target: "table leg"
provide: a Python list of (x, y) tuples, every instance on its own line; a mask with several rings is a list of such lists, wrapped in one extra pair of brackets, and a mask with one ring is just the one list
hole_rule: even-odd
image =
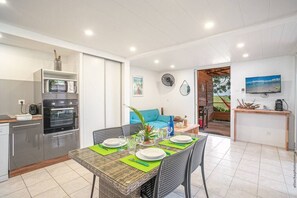
[(99, 197), (102, 198), (135, 198), (139, 198), (140, 196), (140, 187), (132, 192), (128, 195), (125, 195), (120, 192), (110, 184), (110, 183), (103, 179), (99, 177)]

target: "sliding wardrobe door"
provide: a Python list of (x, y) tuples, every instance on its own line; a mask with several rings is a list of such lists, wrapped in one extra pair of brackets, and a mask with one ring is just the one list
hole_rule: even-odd
[(121, 63), (108, 60), (106, 60), (105, 63), (105, 90), (106, 118), (106, 126), (107, 128), (121, 126), (122, 105), (121, 102)]
[(83, 54), (82, 75), (82, 84), (81, 97), (83, 105), (81, 109), (83, 115), (82, 122), (83, 126), (82, 130), (84, 146), (88, 146), (93, 144), (93, 136), (92, 134), (94, 130), (102, 129), (105, 128), (105, 94), (104, 96), (105, 88), (105, 60), (97, 57)]

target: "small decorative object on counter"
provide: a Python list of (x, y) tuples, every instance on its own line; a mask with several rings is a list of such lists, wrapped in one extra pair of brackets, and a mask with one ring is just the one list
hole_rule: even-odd
[(54, 69), (58, 71), (62, 71), (62, 67), (61, 56), (57, 56), (56, 50), (54, 50), (55, 59), (54, 62)]
[(187, 115), (186, 114), (183, 120), (183, 123), (186, 128), (188, 124), (186, 117), (187, 119)]
[(238, 98), (237, 100), (239, 104), (237, 107), (237, 108), (242, 109), (256, 109), (260, 107), (260, 105), (258, 104), (253, 103), (255, 102), (255, 99), (252, 103), (248, 103), (244, 102), (243, 98), (241, 103)]
[(168, 123), (168, 127), (167, 131), (170, 137), (174, 136), (174, 125), (173, 116), (170, 116), (170, 121)]

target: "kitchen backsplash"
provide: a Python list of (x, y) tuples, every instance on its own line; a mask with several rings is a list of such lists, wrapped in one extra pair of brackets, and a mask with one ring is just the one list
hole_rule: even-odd
[(27, 108), (23, 108), (23, 112), (24, 110), (28, 113), (29, 105), (33, 103), (34, 103), (34, 82), (32, 81), (9, 80), (4, 79), (0, 79), (0, 115), (6, 114), (8, 115), (12, 115), (21, 114), (21, 105), (18, 104), (18, 100), (23, 99), (25, 100), (25, 107)]

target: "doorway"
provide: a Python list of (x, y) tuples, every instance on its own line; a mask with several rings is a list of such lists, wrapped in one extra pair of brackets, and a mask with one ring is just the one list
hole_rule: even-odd
[(231, 84), (230, 73), (230, 65), (225, 67), (215, 68), (201, 70), (197, 70), (197, 100), (198, 107), (197, 118), (197, 122), (200, 126), (200, 131), (202, 132), (216, 134), (230, 137), (230, 110), (231, 106), (230, 102), (231, 96), (230, 88)]

